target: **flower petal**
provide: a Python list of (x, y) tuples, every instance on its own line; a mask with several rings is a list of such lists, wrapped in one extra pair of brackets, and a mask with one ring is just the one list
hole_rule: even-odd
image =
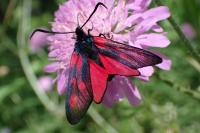
[(140, 35), (150, 30), (153, 26), (154, 25), (156, 24), (157, 20), (158, 19), (152, 18), (148, 18), (146, 19), (145, 19), (137, 25), (136, 25), (134, 30), (132, 32), (136, 35)]
[(48, 92), (49, 91), (52, 89), (53, 79), (51, 77), (47, 76), (43, 76), (39, 78), (38, 81), (38, 85), (41, 87), (42, 91)]
[(66, 87), (67, 83), (67, 80), (65, 79), (68, 79), (68, 76), (67, 76), (65, 71), (62, 71), (62, 73), (61, 71), (59, 75), (58, 73), (57, 84), (57, 90), (59, 95), (61, 95), (65, 93), (66, 93), (66, 89), (67, 85)]
[(124, 97), (123, 88), (122, 90), (123, 86), (119, 86), (121, 85), (118, 83), (122, 82), (120, 78), (120, 76), (115, 76), (112, 80), (108, 82), (106, 91), (102, 100), (102, 102), (105, 106), (110, 107), (111, 107), (115, 104), (114, 103), (120, 100)]
[(115, 102), (119, 101), (126, 95), (129, 101), (132, 105), (138, 105), (140, 103), (141, 97), (138, 90), (136, 86), (133, 85), (132, 81), (127, 78), (123, 76), (116, 76), (111, 80), (113, 81), (108, 82), (108, 87), (103, 98), (103, 99), (102, 103), (108, 107), (112, 107), (113, 106)]
[(137, 78), (141, 80), (146, 82), (149, 81), (149, 77), (143, 76), (137, 76)]
[(145, 76), (148, 77), (152, 76), (152, 75), (154, 72), (154, 70), (152, 66), (148, 66), (148, 67), (139, 68), (138, 70), (140, 71), (141, 75), (141, 76)]
[(160, 33), (164, 31), (162, 27), (156, 24), (156, 26), (155, 24), (152, 28), (152, 30), (156, 32), (160, 32)]
[(161, 57), (163, 61), (161, 61), (163, 62), (157, 65), (155, 65), (161, 69), (166, 70), (170, 70), (171, 69), (172, 61), (169, 59), (164, 55), (158, 52), (154, 51), (151, 51), (154, 53), (160, 57)]
[(156, 66), (164, 70), (170, 70), (171, 69), (172, 61), (169, 59), (161, 56), (163, 60), (163, 62), (157, 65)]
[(170, 43), (170, 42), (166, 36), (162, 34), (155, 33), (151, 33), (149, 34), (144, 34), (137, 37), (137, 41), (134, 43), (141, 45), (153, 47), (159, 47), (163, 48), (168, 46)]
[(181, 27), (183, 32), (188, 39), (194, 39), (196, 36), (196, 32), (194, 28), (193, 28), (191, 24), (187, 23), (184, 23)]
[(159, 7), (154, 8), (147, 10), (148, 11), (144, 12), (143, 17), (144, 19), (149, 18), (153, 18), (157, 20), (158, 21), (166, 19), (169, 17), (170, 17), (170, 15), (169, 8), (165, 6), (161, 6)]
[(54, 63), (49, 64), (45, 66), (44, 71), (46, 72), (53, 73), (51, 72), (56, 72), (58, 70), (59, 64), (58, 62), (54, 62)]
[(130, 9), (134, 10), (139, 11), (143, 10), (147, 8), (151, 2), (151, 0), (128, 0), (127, 8), (128, 7)]
[(137, 88), (129, 78), (122, 76), (121, 75), (121, 79), (122, 83), (121, 83), (123, 87), (123, 90), (125, 94), (128, 99), (129, 103), (135, 106), (139, 104), (141, 100), (141, 97), (139, 92)]
[(170, 13), (168, 8), (164, 6), (160, 6), (162, 7), (153, 8), (144, 12), (142, 16), (144, 20), (135, 27), (134, 32), (136, 32), (136, 34), (141, 34), (151, 29), (158, 21), (166, 19), (170, 16)]

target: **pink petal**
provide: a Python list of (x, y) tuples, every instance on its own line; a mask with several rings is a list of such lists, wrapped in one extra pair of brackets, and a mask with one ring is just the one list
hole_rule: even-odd
[(135, 11), (141, 10), (141, 7), (139, 5), (135, 5), (135, 3), (130, 3), (128, 4), (127, 4), (126, 8), (128, 9), (137, 10)]
[(122, 80), (121, 78), (122, 82), (123, 80), (122, 85), (124, 86), (123, 88), (124, 92), (128, 99), (129, 103), (135, 106), (139, 104), (141, 101), (141, 97), (139, 92), (137, 88), (133, 83), (131, 80), (126, 77), (122, 76), (124, 77), (121, 76)]
[(149, 77), (152, 76), (153, 72), (154, 74), (154, 70), (152, 66), (148, 66), (148, 67), (139, 68), (138, 70), (140, 71), (141, 75), (136, 77), (144, 81), (149, 81)]
[(46, 65), (44, 69), (44, 71), (49, 73), (56, 72), (58, 69), (59, 63), (58, 62), (54, 62), (54, 63)]
[(145, 19), (135, 27), (134, 32), (136, 32), (136, 34), (141, 34), (151, 29), (158, 21), (163, 20), (169, 17), (170, 15), (169, 9), (166, 7), (163, 6), (155, 8), (145, 11), (147, 12), (144, 12), (142, 16)]
[(156, 32), (160, 32), (160, 33), (164, 31), (162, 27), (156, 24), (156, 26), (155, 24), (152, 28), (152, 30)]
[(127, 8), (128, 7), (130, 9), (136, 10), (136, 11), (140, 10), (145, 9), (148, 7), (151, 2), (151, 0), (128, 0)]
[(193, 28), (191, 24), (187, 23), (186, 23), (181, 26), (183, 27), (181, 27), (183, 32), (188, 39), (194, 39), (196, 36), (196, 32), (194, 28)]
[(106, 91), (102, 100), (102, 102), (105, 106), (110, 107), (114, 106), (113, 105), (124, 97), (123, 88), (124, 87), (119, 85), (120, 80), (119, 76), (116, 76), (116, 77), (112, 79), (112, 80), (108, 82)]
[(166, 19), (170, 17), (170, 12), (168, 7), (164, 6), (160, 6), (160, 7), (153, 8), (148, 10), (145, 12), (144, 11), (143, 17), (144, 19), (149, 18), (154, 18), (158, 21)]
[(153, 47), (159, 47), (163, 48), (166, 47), (170, 44), (170, 42), (167, 37), (162, 34), (152, 33), (148, 34), (144, 34), (137, 37), (137, 39), (136, 43), (141, 45)]
[(137, 76), (137, 78), (139, 78), (141, 80), (146, 82), (149, 81), (149, 77), (143, 76)]
[(141, 76), (145, 76), (148, 77), (152, 76), (152, 75), (154, 72), (154, 70), (152, 66), (148, 66), (148, 67), (139, 68), (138, 70), (140, 71), (141, 75)]
[(59, 95), (61, 95), (65, 93), (66, 91), (66, 87), (68, 78), (66, 78), (66, 75), (64, 71), (62, 71), (62, 73), (61, 71), (59, 75), (58, 73), (57, 84), (57, 90)]
[(49, 52), (48, 57), (51, 58), (57, 57), (58, 53), (60, 50), (58, 49), (54, 50), (53, 50)]
[(156, 66), (164, 70), (170, 70), (171, 69), (172, 61), (162, 54), (154, 51), (152, 52), (154, 53), (160, 57), (161, 57), (163, 61), (161, 61), (163, 62), (157, 65)]
[(158, 19), (152, 18), (148, 18), (146, 19), (145, 19), (140, 23), (137, 25), (136, 26), (134, 30), (132, 31), (135, 35), (139, 35), (144, 33), (148, 31), (156, 24), (157, 20)]
[(137, 13), (139, 14), (132, 15), (127, 18), (125, 24), (127, 27), (130, 27), (138, 22), (141, 18), (141, 15), (143, 14)]
[(47, 76), (43, 76), (38, 79), (38, 84), (41, 88), (43, 91), (47, 92), (51, 90), (52, 89), (53, 79), (51, 77)]
[(170, 70), (171, 69), (172, 61), (170, 59), (166, 58), (165, 58), (161, 56), (163, 60), (163, 62), (157, 65), (156, 66), (164, 70)]
[(108, 107), (112, 107), (116, 102), (121, 100), (124, 96), (128, 96), (127, 97), (129, 101), (132, 105), (138, 105), (140, 103), (141, 97), (137, 88), (133, 85), (132, 81), (127, 78), (123, 76), (115, 76), (113, 80), (112, 78), (112, 81), (108, 82), (108, 86), (104, 96), (103, 99), (102, 103)]
[(152, 0), (141, 0), (141, 4), (142, 8), (146, 8), (150, 5)]

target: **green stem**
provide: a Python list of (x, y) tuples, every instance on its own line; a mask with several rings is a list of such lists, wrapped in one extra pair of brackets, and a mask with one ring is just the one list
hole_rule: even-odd
[[(196, 61), (197, 59), (199, 63), (200, 61), (200, 55), (193, 45), (191, 43), (184, 34), (179, 26), (176, 22), (174, 18), (171, 16), (168, 20), (169, 22), (176, 32), (185, 45), (185, 46), (188, 50), (188, 54), (189, 53), (196, 58)], [(163, 5), (161, 1), (159, 0), (155, 0), (155, 3), (160, 6), (161, 5)]]
[(3, 20), (3, 24), (4, 24), (9, 21), (9, 20), (12, 16), (14, 9), (15, 6), (17, 2), (17, 0), (10, 0), (6, 11), (5, 16)]
[(174, 85), (174, 83), (171, 83), (173, 82), (167, 80), (160, 77), (159, 78), (165, 82), (167, 84), (173, 88), (174, 88), (181, 92), (186, 94), (194, 99), (198, 101), (200, 101), (200, 92), (192, 90), (192, 89), (180, 86)]
[(188, 57), (187, 60), (200, 74), (200, 63), (198, 61), (191, 57)]
[(118, 133), (118, 131), (115, 131), (117, 130), (113, 128), (110, 124), (106, 122), (104, 118), (97, 112), (93, 106), (92, 105), (88, 111), (88, 113), (97, 124), (108, 133)]

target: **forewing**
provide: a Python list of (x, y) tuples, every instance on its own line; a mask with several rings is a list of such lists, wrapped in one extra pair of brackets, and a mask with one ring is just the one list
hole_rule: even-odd
[[(113, 75), (117, 75), (132, 76), (136, 76), (140, 75), (139, 71), (135, 69), (133, 69), (129, 67), (128, 68), (128, 64), (130, 66), (128, 63), (122, 60), (117, 60), (113, 58), (111, 58), (102, 54), (99, 54), (99, 57), (105, 68), (108, 73)], [(124, 63), (121, 63), (122, 62)]]
[(99, 51), (101, 54), (111, 58), (133, 69), (136, 69), (148, 66), (150, 66), (158, 64), (162, 62), (162, 59), (158, 56), (146, 50), (145, 50), (131, 46), (117, 42), (113, 41), (112, 40), (100, 37), (93, 37), (94, 43), (99, 49)]
[(87, 111), (93, 99), (91, 82), (90, 79), (90, 67), (87, 61), (87, 59), (84, 55), (79, 53), (73, 52), (70, 65), (68, 83), (67, 87), (66, 100), (65, 106), (66, 110), (66, 115), (68, 120), (71, 124), (75, 124), (78, 123), (85, 114)]

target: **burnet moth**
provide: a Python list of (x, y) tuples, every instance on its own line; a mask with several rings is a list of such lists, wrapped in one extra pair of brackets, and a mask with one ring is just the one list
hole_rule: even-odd
[(72, 124), (77, 124), (82, 118), (86, 113), (92, 101), (96, 103), (101, 103), (104, 94), (107, 87), (107, 82), (111, 80), (115, 75), (132, 76), (139, 76), (140, 72), (136, 69), (144, 67), (155, 65), (161, 63), (162, 59), (158, 56), (152, 53), (145, 50), (114, 41), (105, 37), (105, 36), (101, 34), (98, 36), (92, 36), (90, 33), (91, 29), (89, 29), (87, 34), (83, 30), (83, 28), (93, 15), (100, 5), (107, 8), (103, 3), (99, 2), (95, 7), (93, 11), (85, 23), (81, 26), (78, 25), (75, 32), (54, 32), (41, 29), (37, 29), (32, 33), (31, 37), (37, 32), (41, 32), (55, 34), (64, 34), (75, 33), (76, 39), (74, 50), (71, 56), (70, 66), (69, 71), (69, 75), (67, 87), (65, 104), (66, 114), (68, 121)]

